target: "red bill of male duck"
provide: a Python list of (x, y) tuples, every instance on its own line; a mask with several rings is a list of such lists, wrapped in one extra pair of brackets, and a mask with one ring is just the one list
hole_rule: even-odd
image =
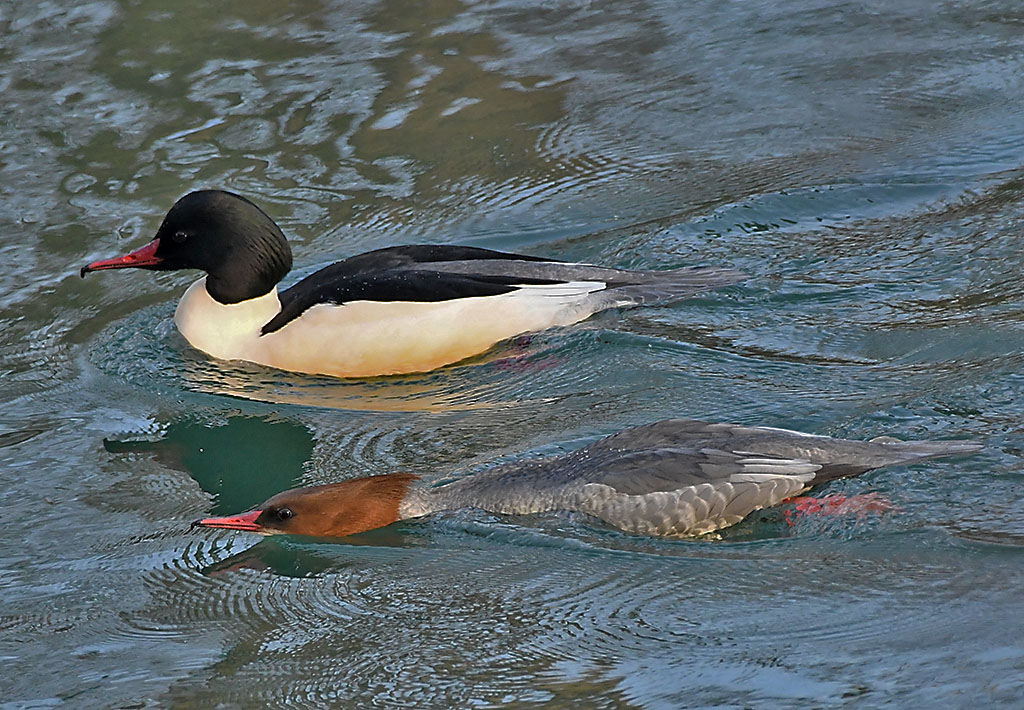
[(576, 451), (559, 456), (500, 465), (445, 485), (434, 487), (416, 485), (417, 475), (401, 473), (360, 478), (332, 484), (286, 490), (268, 499), (254, 510), (233, 516), (197, 520), (192, 526), (247, 531), (265, 534), (284, 533), (319, 537), (341, 537), (448, 510), (475, 508), (499, 514), (522, 515), (558, 511), (581, 512), (627, 532), (644, 535), (682, 537), (702, 535), (737, 523), (754, 511), (778, 504), (834, 479), (855, 476), (878, 467), (918, 462), (933, 457), (973, 453), (982, 447), (969, 441), (902, 441), (884, 437), (868, 441), (845, 440), (775, 428), (675, 419), (621, 431)]
[(186, 195), (173, 204), (151, 243), (125, 256), (93, 262), (81, 269), (81, 275), (100, 270), (131, 268), (155, 270), (199, 269), (207, 273), (184, 293), (174, 316), (178, 329), (194, 347), (216, 358), (248, 361), (290, 371), (348, 377), (363, 377), (428, 371), (482, 353), (499, 341), (524, 333), (576, 323), (603, 309), (673, 301), (741, 281), (746, 275), (726, 268), (699, 267), (660, 271), (627, 271), (466, 246), (420, 245), (389, 247), (354, 256), (319, 270), (278, 294), (277, 285), (292, 267), (292, 254), (280, 227), (256, 205), (240, 195), (218, 190), (201, 190)]

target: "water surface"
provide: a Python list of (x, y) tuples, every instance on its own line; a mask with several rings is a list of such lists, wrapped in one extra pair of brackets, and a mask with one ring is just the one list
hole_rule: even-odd
[[(6, 3), (0, 6), (0, 294), (0, 493), (5, 534), (0, 545), (0, 679), (5, 707), (568, 707), (1016, 707), (1024, 693), (1024, 507), (1020, 405), (1024, 398), (1024, 287), (1020, 278), (1024, 213), (1024, 17), (1017, 3), (674, 2), (168, 3)], [(333, 380), (210, 361), (173, 331), (173, 304), (195, 274), (110, 273), (79, 280), (78, 266), (143, 245), (175, 198), (198, 187), (226, 187), (258, 201), (282, 226), (295, 249), (296, 277), (351, 254), (400, 242), (462, 243), (638, 269), (716, 263), (751, 273), (745, 284), (668, 307), (601, 314), (585, 323), (503, 343), (481, 357), (434, 373), (368, 380)], [(625, 427), (671, 416), (765, 424), (847, 437), (974, 438), (987, 444), (982, 455), (876, 472), (829, 486), (828, 493), (880, 492), (899, 508), (884, 516), (803, 519), (791, 527), (777, 511), (757, 516), (711, 540), (671, 541), (632, 537), (565, 514), (515, 520), (469, 511), (396, 525), (339, 543), (188, 530), (191, 519), (240, 510), (285, 487), (405, 469), (433, 482), (470, 473), (489, 462), (564, 451)]]

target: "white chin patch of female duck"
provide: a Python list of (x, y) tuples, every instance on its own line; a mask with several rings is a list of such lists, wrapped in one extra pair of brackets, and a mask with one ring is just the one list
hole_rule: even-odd
[(576, 282), (543, 286), (529, 286), (496, 296), (461, 298), (438, 302), (395, 302), (353, 301), (342, 305), (318, 304), (275, 332), (260, 337), (260, 328), (281, 310), (275, 290), (263, 297), (227, 306), (214, 301), (205, 290), (205, 278), (190, 286), (179, 306), (174, 319), (180, 331), (193, 346), (217, 358), (245, 360), (291, 371), (349, 377), (364, 377), (427, 371), (482, 353), (501, 340), (523, 333), (571, 324), (587, 318), (601, 307), (597, 295), (606, 285), (601, 282)]

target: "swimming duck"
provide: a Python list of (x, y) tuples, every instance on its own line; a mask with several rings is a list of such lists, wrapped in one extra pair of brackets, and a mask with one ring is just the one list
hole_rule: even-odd
[(217, 189), (188, 193), (172, 206), (151, 243), (125, 256), (93, 262), (81, 269), (81, 274), (109, 269), (138, 268), (154, 270), (198, 269), (207, 273), (187, 289), (173, 316), (178, 329), (194, 347), (216, 358), (243, 360), (291, 371), (349, 377), (361, 377), (429, 371), (486, 351), (497, 342), (524, 333), (578, 322), (601, 310), (689, 297), (695, 293), (739, 282), (745, 276), (730, 268), (687, 268), (663, 271), (627, 271), (464, 246), (420, 245), (389, 247), (354, 256), (319, 270), (278, 294), (277, 285), (292, 267), (292, 254), (281, 229), (256, 204), (241, 196)]
[(273, 496), (252, 511), (232, 516), (197, 520), (192, 526), (248, 531), (265, 534), (280, 533), (338, 538), (446, 510), (475, 508), (499, 514), (525, 515), (553, 511), (581, 512), (630, 533), (659, 536), (696, 536), (735, 524), (753, 511), (778, 504), (834, 479), (854, 476), (879, 467), (977, 451), (981, 446), (967, 441), (901, 441), (885, 437), (866, 441), (845, 440), (775, 428), (674, 419), (625, 430), (576, 451), (555, 457), (504, 464), (438, 487), (416, 486), (418, 476), (406, 473), (371, 476), (331, 484), (292, 489)]

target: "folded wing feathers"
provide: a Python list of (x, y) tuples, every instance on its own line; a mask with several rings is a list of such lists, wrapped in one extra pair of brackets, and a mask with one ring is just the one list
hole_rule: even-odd
[(814, 474), (823, 467), (819, 464), (813, 463), (805, 459), (773, 457), (746, 451), (728, 451), (712, 448), (704, 448), (699, 452), (707, 459), (699, 464), (702, 471), (711, 478), (727, 479), (731, 481), (760, 481), (782, 476), (795, 477), (807, 483), (814, 478)]
[(746, 274), (732, 269), (713, 267), (686, 267), (678, 269), (653, 271), (630, 271), (579, 263), (536, 260), (485, 260), (474, 259), (416, 264), (416, 268), (433, 268), (450, 273), (479, 274), (495, 273), (507, 277), (520, 277), (532, 279), (546, 279), (568, 283), (602, 283), (596, 290), (610, 289), (619, 292), (616, 300), (606, 305), (637, 305), (685, 298), (700, 292), (734, 284), (747, 278)]

